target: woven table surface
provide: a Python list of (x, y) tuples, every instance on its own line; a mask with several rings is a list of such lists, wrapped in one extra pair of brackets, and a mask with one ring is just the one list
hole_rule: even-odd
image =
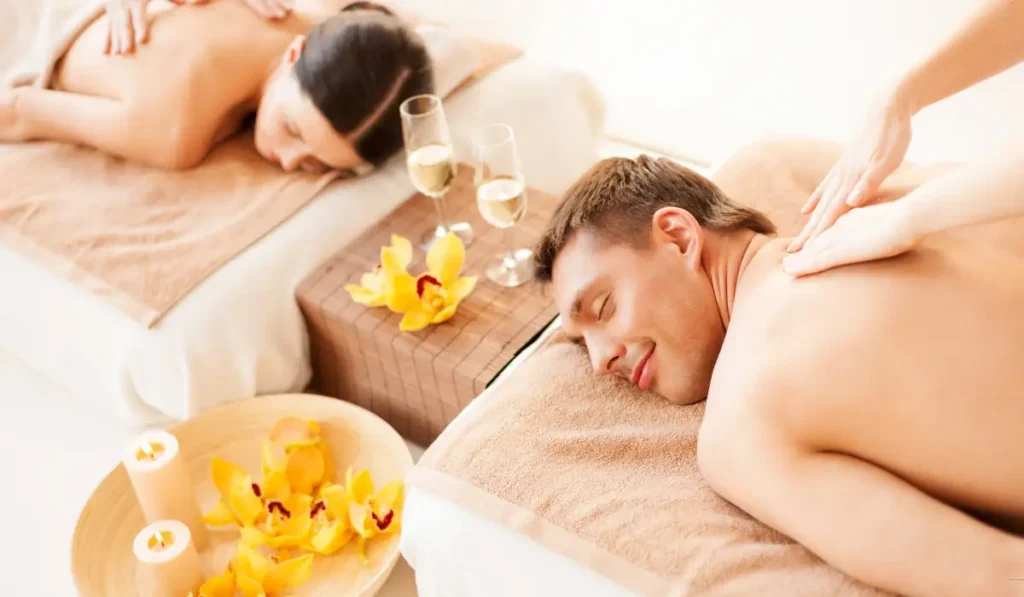
[[(390, 312), (386, 307), (370, 308), (355, 303), (343, 286), (358, 283), (361, 275), (378, 265), (381, 247), (390, 244), (391, 234), (398, 234), (414, 242), (414, 257), (408, 269), (414, 275), (426, 270), (424, 250), (415, 243), (438, 223), (435, 209), (430, 198), (415, 194), (368, 231), (322, 264), (300, 286), (296, 294), (309, 327), (314, 391), (352, 401), (380, 415), (408, 439), (427, 446), (460, 411), (558, 314), (545, 288), (533, 281), (516, 288), (504, 288), (493, 283), (482, 274), (486, 261), (505, 247), (502, 231), (487, 224), (476, 209), (471, 167), (459, 164), (457, 176), (444, 202), (449, 222), (468, 221), (474, 229), (474, 241), (467, 248), (462, 275), (479, 275), (477, 287), (460, 305), (451, 320), (415, 333), (402, 332), (397, 328), (403, 315)], [(512, 230), (517, 247), (533, 247), (558, 202), (558, 197), (528, 188), (526, 213)]]

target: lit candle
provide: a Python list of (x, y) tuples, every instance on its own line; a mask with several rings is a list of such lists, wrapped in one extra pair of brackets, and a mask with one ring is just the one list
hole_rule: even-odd
[(122, 458), (147, 523), (163, 520), (178, 520), (187, 525), (196, 548), (200, 550), (206, 548), (208, 533), (175, 436), (162, 430), (143, 434), (130, 444)]
[(166, 520), (155, 522), (142, 530), (134, 540), (133, 551), (137, 561), (136, 576), (136, 585), (139, 597), (185, 597), (191, 592), (197, 593), (203, 582), (202, 565), (194, 544), (188, 527), (179, 521)]

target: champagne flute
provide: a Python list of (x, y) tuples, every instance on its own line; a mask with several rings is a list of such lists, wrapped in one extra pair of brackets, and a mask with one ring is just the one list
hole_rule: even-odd
[(415, 188), (421, 193), (432, 198), (438, 215), (438, 225), (419, 240), (421, 245), (428, 248), (436, 239), (446, 236), (449, 231), (454, 232), (467, 247), (473, 240), (473, 230), (467, 222), (448, 223), (445, 211), (444, 199), (455, 176), (455, 164), (449, 130), (441, 100), (437, 95), (425, 94), (408, 98), (400, 105), (408, 173)]
[(476, 186), (477, 206), (482, 216), (490, 225), (503, 230), (505, 249), (488, 262), (485, 272), (489, 280), (508, 288), (518, 286), (532, 279), (532, 272), (529, 266), (532, 250), (516, 247), (511, 229), (527, 211), (527, 200), (525, 185), (513, 130), (505, 124), (490, 124), (476, 130), (473, 137), (475, 164), (474, 182)]

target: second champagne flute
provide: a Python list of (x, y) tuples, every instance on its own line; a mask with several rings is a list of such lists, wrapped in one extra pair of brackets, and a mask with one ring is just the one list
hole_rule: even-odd
[(510, 287), (518, 286), (532, 279), (532, 272), (530, 268), (531, 250), (517, 247), (512, 236), (512, 228), (525, 214), (527, 207), (527, 199), (524, 180), (513, 130), (505, 124), (490, 124), (475, 131), (473, 145), (476, 164), (474, 180), (477, 190), (477, 206), (484, 219), (493, 226), (504, 231), (504, 249), (488, 263), (485, 271), (488, 278), (501, 286)]
[(446, 214), (444, 199), (454, 179), (456, 170), (449, 131), (441, 100), (438, 96), (430, 94), (409, 97), (400, 105), (408, 172), (414, 186), (421, 193), (433, 199), (438, 216), (438, 225), (420, 239), (421, 246), (428, 247), (438, 238), (446, 236), (449, 231), (454, 232), (467, 247), (473, 240), (473, 230), (467, 222), (448, 223)]

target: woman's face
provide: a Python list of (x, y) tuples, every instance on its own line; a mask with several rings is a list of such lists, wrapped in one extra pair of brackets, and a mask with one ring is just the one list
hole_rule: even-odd
[(351, 143), (336, 131), (302, 90), (294, 73), (294, 65), (302, 49), (305, 38), (300, 35), (288, 48), (281, 64), (270, 77), (257, 111), (255, 127), (255, 143), (257, 151), (266, 159), (281, 166), (287, 172), (298, 170), (317, 173), (333, 169), (350, 169), (364, 163)]

